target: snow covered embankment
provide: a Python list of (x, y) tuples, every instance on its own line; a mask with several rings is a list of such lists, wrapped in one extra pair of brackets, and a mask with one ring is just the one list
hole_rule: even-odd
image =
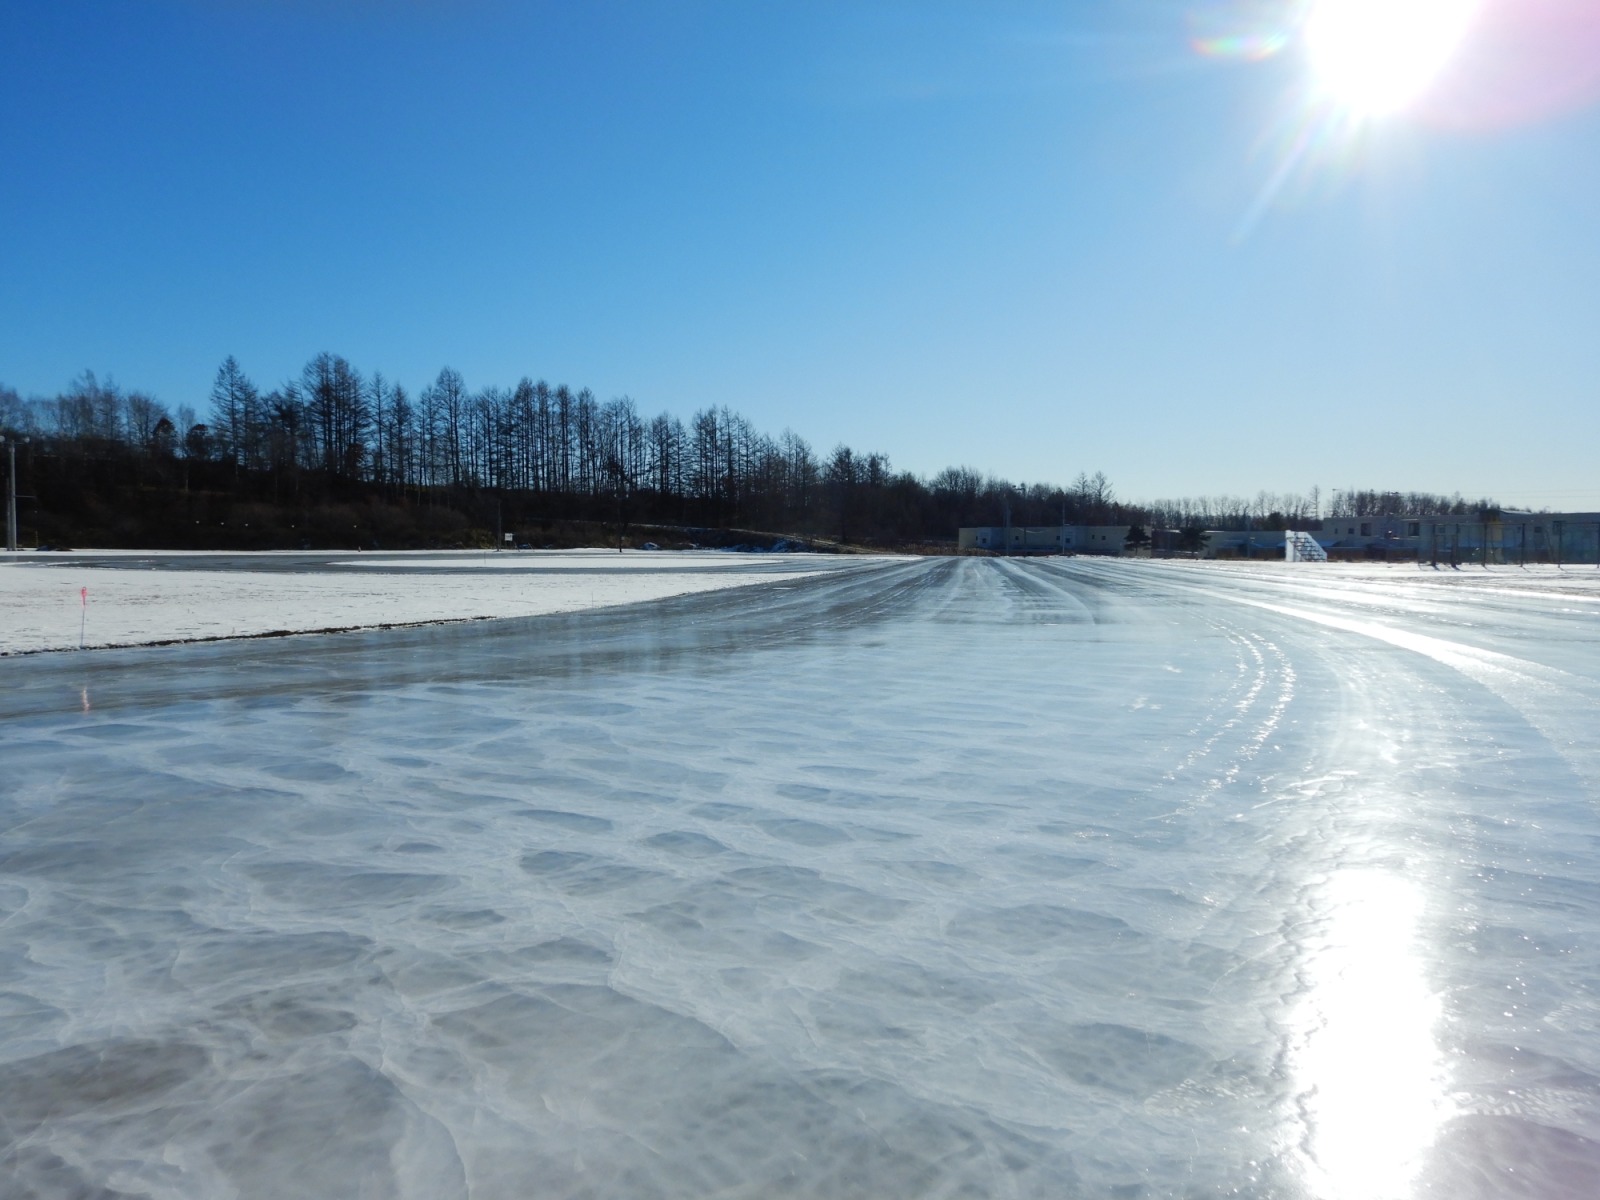
[(538, 571), (464, 572), (476, 563), (463, 558), (457, 571), (433, 561), (422, 571), (389, 559), (380, 570), (308, 572), (231, 570), (99, 569), (60, 562), (0, 561), (0, 655), (78, 648), (93, 648), (529, 616), (625, 604), (812, 575), (826, 568), (816, 560), (784, 556), (756, 571), (729, 570), (718, 562), (680, 562), (679, 570), (661, 570), (664, 555), (608, 561), (604, 570), (592, 556), (541, 557)]

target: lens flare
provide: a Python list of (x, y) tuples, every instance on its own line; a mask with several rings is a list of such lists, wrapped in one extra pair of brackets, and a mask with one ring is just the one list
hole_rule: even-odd
[(1481, 13), (1464, 44), (1419, 106), (1420, 114), (1428, 124), (1443, 128), (1478, 131), (1505, 130), (1560, 117), (1593, 105), (1600, 97), (1600, 5), (1591, 0), (1484, 0)]
[(1401, 145), (1391, 134), (1401, 124), (1413, 129), (1497, 131), (1560, 117), (1600, 102), (1600, 0), (1195, 0), (1186, 15), (1192, 52), (1210, 61), (1252, 66), (1277, 58), (1301, 67), (1287, 83), (1255, 146), (1256, 156), (1268, 165), (1264, 181), (1235, 233), (1242, 240), (1273, 207), (1312, 184), (1365, 171), (1380, 147)]
[(1191, 48), (1200, 56), (1221, 61), (1260, 62), (1276, 56), (1291, 45), (1293, 31), (1284, 0), (1212, 0), (1189, 11), (1187, 15)]
[(1191, 43), (1195, 51), (1203, 56), (1217, 59), (1256, 62), (1271, 58), (1286, 48), (1290, 41), (1288, 34), (1282, 30), (1257, 33), (1229, 34), (1207, 37), (1194, 37)]
[(1333, 102), (1361, 117), (1382, 117), (1406, 109), (1422, 95), (1450, 61), (1471, 28), (1481, 0), (1318, 0), (1308, 15), (1302, 35), (1318, 89)]

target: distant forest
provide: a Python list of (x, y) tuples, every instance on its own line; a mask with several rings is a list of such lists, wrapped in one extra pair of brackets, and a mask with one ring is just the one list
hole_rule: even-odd
[(263, 392), (230, 355), (216, 372), (205, 417), (86, 372), (56, 397), (25, 397), (0, 384), (0, 435), (17, 440), (22, 541), (142, 547), (448, 546), (489, 544), (501, 531), (530, 544), (644, 540), (649, 530), (680, 531), (674, 543), (729, 541), (728, 530), (759, 531), (850, 546), (948, 548), (962, 525), (1136, 525), (1178, 529), (1315, 528), (1318, 517), (1479, 513), (1495, 504), (1427, 494), (1348, 489), (1321, 494), (1189, 498), (1141, 504), (1120, 501), (1103, 473), (1081, 471), (1070, 484), (1014, 483), (965, 467), (950, 467), (929, 478), (892, 469), (888, 454), (838, 445), (823, 455), (791, 431), (772, 437), (726, 407), (705, 408), (685, 422), (669, 412), (647, 418), (627, 396), (602, 402), (588, 390), (531, 381), (472, 389), (449, 367), (414, 395), (376, 370), (365, 375), (337, 354), (312, 357), (298, 377)]

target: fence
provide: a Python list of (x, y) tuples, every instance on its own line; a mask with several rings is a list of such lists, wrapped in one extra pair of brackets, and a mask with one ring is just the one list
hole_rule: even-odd
[(1600, 519), (1549, 518), (1532, 520), (1478, 522), (1462, 521), (1433, 521), (1424, 529), (1420, 549), (1422, 558), (1435, 564), (1523, 565), (1533, 563), (1600, 565)]

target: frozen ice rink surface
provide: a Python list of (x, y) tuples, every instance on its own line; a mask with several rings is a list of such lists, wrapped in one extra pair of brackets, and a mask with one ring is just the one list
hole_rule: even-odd
[(959, 559), (887, 561), (622, 609), (418, 630), (13, 658), (0, 663), (0, 1173), (6, 1197), (817, 1197), (1593, 1198), (1600, 1178), (1600, 737), (1600, 594), (1581, 576), (1400, 572)]

